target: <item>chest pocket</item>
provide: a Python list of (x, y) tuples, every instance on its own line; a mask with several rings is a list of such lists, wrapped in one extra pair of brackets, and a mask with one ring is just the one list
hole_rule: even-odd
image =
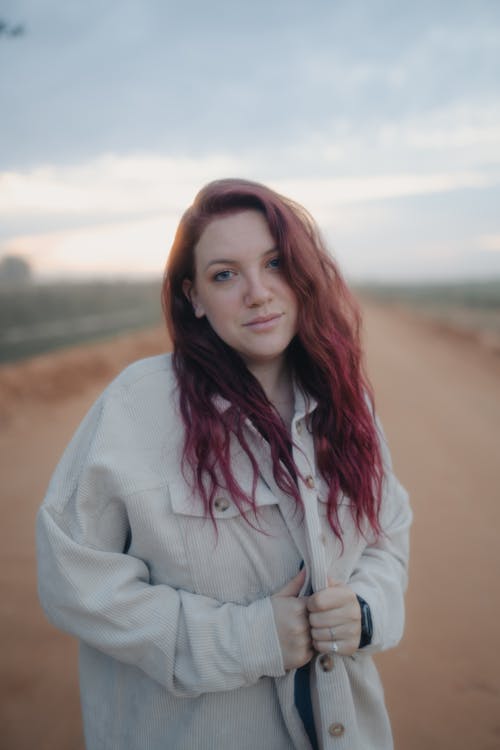
[[(206, 514), (205, 509), (200, 499), (191, 494), (187, 494), (185, 487), (177, 491), (171, 486), (170, 491), (172, 510), (177, 515), (195, 518), (205, 518)], [(240, 515), (240, 511), (228, 492), (220, 489), (216, 494), (214, 501), (214, 516), (217, 521), (234, 518)]]
[(242, 514), (228, 491), (223, 489), (217, 491), (214, 501), (214, 513), (215, 525), (206, 514), (201, 500), (188, 491), (185, 484), (181, 487), (169, 486), (172, 513), (176, 516), (176, 524), (182, 536), (192, 579), (192, 591), (221, 601), (247, 604), (275, 592), (297, 569), (299, 556), (282, 516), (277, 499), (264, 482), (260, 479), (257, 484), (255, 498), (258, 509), (256, 514), (252, 511)]

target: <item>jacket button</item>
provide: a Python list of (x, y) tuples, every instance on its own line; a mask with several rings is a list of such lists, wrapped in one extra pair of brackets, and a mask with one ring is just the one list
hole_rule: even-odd
[(333, 737), (341, 737), (344, 733), (345, 729), (343, 725), (340, 723), (334, 723), (330, 725), (328, 730), (329, 734)]
[(296, 430), (298, 435), (301, 435), (302, 431), (302, 422), (299, 421), (296, 426)]
[(218, 511), (222, 512), (226, 511), (229, 507), (230, 503), (229, 502), (226, 498), (223, 497), (219, 497), (215, 499), (214, 504), (214, 508)]
[(308, 488), (310, 489), (314, 489), (315, 485), (315, 483), (314, 478), (310, 475), (308, 475), (305, 479), (305, 483)]
[(319, 663), (321, 667), (324, 672), (330, 672), (334, 667), (334, 660), (332, 655), (328, 653), (323, 653), (319, 658)]

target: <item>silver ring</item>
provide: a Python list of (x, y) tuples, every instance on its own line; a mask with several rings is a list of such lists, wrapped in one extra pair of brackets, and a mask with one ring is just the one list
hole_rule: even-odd
[(330, 627), (329, 629), (330, 637), (332, 641), (335, 641), (335, 635), (333, 627)]
[(331, 648), (332, 652), (337, 653), (339, 649), (339, 648), (338, 644), (334, 641), (332, 641), (331, 646)]

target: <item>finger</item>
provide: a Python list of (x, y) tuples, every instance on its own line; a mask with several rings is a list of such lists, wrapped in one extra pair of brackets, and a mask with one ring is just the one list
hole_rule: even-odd
[(311, 609), (310, 597), (306, 603), (309, 614), (309, 620), (312, 627), (325, 627), (332, 626), (346, 622), (354, 622), (360, 620), (360, 612), (359, 603), (353, 606), (351, 602), (339, 602), (327, 608)]
[(325, 611), (309, 613), (308, 619), (311, 628), (322, 628), (337, 627), (343, 624), (347, 621), (347, 618), (343, 617), (341, 610), (328, 610)]
[(359, 639), (347, 638), (349, 639), (340, 639), (333, 642), (331, 641), (313, 641), (314, 649), (319, 653), (331, 653), (343, 656), (350, 656), (354, 654), (358, 651), (359, 643)]
[(340, 655), (343, 655), (343, 641), (321, 640), (319, 641), (313, 640), (313, 645), (316, 652), (321, 653), (332, 653)]
[(328, 642), (332, 643), (336, 640), (335, 636), (335, 632), (333, 628), (323, 628), (319, 629), (311, 629), (311, 637), (313, 642), (317, 643), (322, 642), (326, 643)]
[(357, 630), (353, 624), (349, 623), (337, 624), (339, 625), (317, 628), (311, 628), (310, 632), (312, 639), (317, 641), (348, 640), (355, 637), (357, 634)]
[(336, 585), (336, 586), (323, 589), (311, 595), (308, 600), (308, 608), (310, 612), (317, 612), (336, 609), (344, 605), (345, 601), (350, 598), (345, 592), (344, 587), (340, 585)]
[(329, 628), (312, 628), (310, 632), (312, 639), (316, 641), (333, 641), (341, 639), (343, 634), (341, 628), (327, 627)]
[(293, 578), (280, 590), (273, 596), (286, 596), (295, 597), (299, 595), (304, 583), (305, 579), (306, 573), (305, 569), (303, 569)]

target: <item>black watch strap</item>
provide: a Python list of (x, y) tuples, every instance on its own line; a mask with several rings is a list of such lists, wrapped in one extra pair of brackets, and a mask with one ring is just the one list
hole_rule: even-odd
[(373, 625), (370, 607), (366, 601), (358, 595), (356, 595), (361, 609), (361, 634), (359, 646), (360, 649), (371, 644), (373, 633)]

